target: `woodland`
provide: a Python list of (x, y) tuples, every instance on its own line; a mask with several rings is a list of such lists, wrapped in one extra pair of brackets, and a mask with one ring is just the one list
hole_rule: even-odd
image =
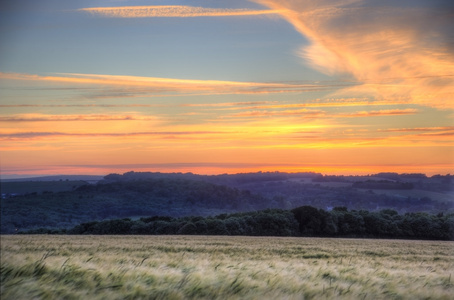
[(367, 176), (325, 176), (315, 173), (284, 173), (276, 172), (205, 176), (188, 173), (150, 173), (129, 172), (124, 174), (109, 174), (95, 183), (91, 181), (62, 179), (52, 181), (2, 182), (1, 217), (1, 234), (25, 233), (122, 234), (176, 234), (286, 236), (332, 236), (428, 239), (453, 239), (454, 217), (453, 184), (452, 175), (438, 175), (430, 177), (420, 174), (381, 173)]

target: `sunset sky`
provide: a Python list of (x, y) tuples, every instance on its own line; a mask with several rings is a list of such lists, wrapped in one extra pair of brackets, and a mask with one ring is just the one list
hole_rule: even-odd
[(0, 3), (0, 165), (2, 179), (17, 176), (60, 174), (103, 174), (135, 171), (186, 172), (212, 174), (263, 171), (303, 172), (312, 171), (327, 174), (368, 174), (383, 172), (442, 174), (454, 172), (454, 2), (447, 0), (364, 1), (360, 0), (258, 0), (112, 1), (8, 0)]

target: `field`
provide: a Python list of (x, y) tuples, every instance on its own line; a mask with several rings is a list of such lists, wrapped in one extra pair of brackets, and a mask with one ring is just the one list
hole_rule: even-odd
[(454, 294), (454, 242), (389, 240), (247, 237), (166, 236), (98, 236), (2, 235), (1, 240), (1, 299), (220, 299), (438, 299), (451, 299)]

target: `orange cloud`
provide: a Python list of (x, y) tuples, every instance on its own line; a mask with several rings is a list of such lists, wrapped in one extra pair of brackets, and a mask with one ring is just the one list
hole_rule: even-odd
[(444, 131), (454, 131), (454, 126), (448, 126), (444, 127), (427, 127), (407, 128), (395, 128), (383, 130), (379, 130), (379, 131), (390, 132), (425, 132)]
[(5, 108), (10, 108), (31, 107), (35, 107), (40, 108), (38, 107), (54, 108), (59, 107), (63, 108), (68, 107), (103, 107), (110, 108), (133, 107), (157, 107), (162, 106), (164, 105), (156, 104), (4, 104), (6, 105), (0, 104), (0, 107)]
[(266, 104), (271, 102), (267, 101), (255, 101), (253, 102), (234, 102), (214, 103), (202, 103), (204, 104), (198, 103), (184, 104), (180, 104), (180, 106), (185, 107), (232, 107), (236, 106), (255, 105), (261, 105)]
[(392, 2), (386, 2), (388, 6), (379, 1), (367, 0), (322, 1), (314, 0), (293, 1), (289, 0), (257, 0), (255, 1), (277, 11), (302, 34), (310, 40), (311, 44), (302, 48), (298, 54), (315, 69), (327, 74), (349, 74), (354, 76), (362, 85), (341, 89), (339, 95), (356, 93), (358, 95), (373, 95), (378, 99), (407, 99), (413, 103), (442, 108), (454, 108), (454, 57), (449, 36), (454, 30), (451, 10), (429, 5), (425, 7), (407, 7), (398, 5), (390, 6)]
[(319, 110), (298, 109), (300, 110), (293, 110), (271, 111), (249, 111), (231, 115), (228, 117), (257, 117), (278, 116), (298, 116), (313, 117), (317, 117), (324, 116), (324, 112), (320, 110)]
[(84, 133), (68, 132), (53, 131), (55, 132), (26, 132), (4, 133), (0, 133), (0, 139), (30, 139), (50, 137), (114, 137), (121, 137), (144, 136), (178, 136), (182, 135), (186, 136), (195, 135), (216, 135), (225, 134), (228, 132), (210, 131), (179, 131), (145, 132), (136, 132), (116, 133), (110, 132), (92, 133), (88, 132)]
[(252, 106), (234, 105), (231, 103), (220, 103), (212, 105), (210, 104), (201, 104), (191, 105), (189, 106), (218, 107), (226, 107), (220, 109), (225, 110), (244, 110), (273, 109), (298, 108), (318, 108), (341, 107), (370, 106), (383, 106), (396, 105), (396, 102), (380, 101), (351, 101), (347, 99), (339, 99), (339, 101), (333, 102), (328, 101), (324, 102), (317, 101), (317, 102), (300, 103), (278, 104), (256, 103)]
[(139, 18), (162, 17), (211, 17), (234, 16), (242, 16), (263, 15), (276, 14), (280, 11), (270, 10), (261, 10), (239, 9), (215, 8), (210, 8), (174, 5), (166, 5), (164, 6), (132, 6), (110, 7), (104, 7), (84, 8), (77, 10), (79, 11), (88, 12), (92, 14), (106, 17), (121, 18)]
[(369, 111), (364, 111), (356, 112), (348, 114), (343, 114), (337, 115), (335, 116), (344, 117), (362, 117), (383, 116), (387, 116), (404, 115), (415, 114), (419, 111), (416, 109), (388, 109), (390, 110)]
[(313, 118), (318, 117), (329, 118), (362, 117), (370, 117), (389, 116), (406, 115), (415, 114), (419, 112), (417, 109), (393, 109), (370, 111), (360, 111), (351, 113), (329, 114), (322, 110), (306, 109), (308, 108), (288, 110), (278, 110), (283, 108), (300, 107), (304, 107), (309, 106), (304, 104), (289, 104), (287, 105), (277, 105), (261, 106), (238, 108), (234, 108), (237, 110), (248, 110), (246, 111), (226, 116), (229, 117), (260, 117), (283, 116), (303, 116), (307, 118)]
[(159, 107), (171, 107), (175, 106), (182, 107), (193, 107), (214, 110), (254, 110), (275, 109), (298, 108), (318, 108), (341, 107), (370, 106), (387, 106), (408, 103), (404, 102), (400, 103), (395, 101), (371, 101), (366, 99), (348, 98), (340, 98), (338, 99), (322, 99), (310, 100), (305, 103), (279, 103), (279, 101), (261, 101), (239, 102), (205, 103), (165, 104), (99, 104), (95, 103), (91, 104), (0, 104), (0, 108), (66, 108), (77, 107), (86, 108), (90, 107), (113, 108), (136, 108)]
[[(432, 132), (422, 133), (417, 136), (426, 137), (441, 137), (450, 136), (454, 136), (454, 132), (449, 131), (447, 132), (438, 132), (434, 133)], [(454, 144), (454, 143), (450, 143), (453, 144)]]
[[(39, 82), (70, 83), (68, 84), (120, 87), (125, 89), (120, 91), (120, 96), (130, 96), (136, 94), (145, 94), (166, 95), (170, 93), (183, 94), (198, 94), (202, 93), (209, 94), (245, 94), (278, 93), (289, 93), (311, 91), (316, 91), (320, 89), (330, 89), (337, 88), (337, 85), (299, 84), (273, 83), (250, 82), (207, 80), (175, 79), (169, 78), (147, 77), (135, 76), (113, 75), (85, 74), (69, 73), (60, 73), (53, 75), (46, 76), (33, 74), (9, 73), (4, 73), (0, 72), (0, 79)], [(109, 94), (109, 91), (103, 91), (104, 94)], [(113, 90), (113, 94), (119, 91)]]
[(116, 115), (108, 114), (110, 115), (99, 114), (77, 115), (55, 115), (33, 114), (22, 114), (20, 115), (15, 115), (3, 117), (0, 117), (0, 122), (33, 122), (72, 121), (122, 121), (153, 120), (157, 119), (152, 117), (147, 117), (135, 115)]

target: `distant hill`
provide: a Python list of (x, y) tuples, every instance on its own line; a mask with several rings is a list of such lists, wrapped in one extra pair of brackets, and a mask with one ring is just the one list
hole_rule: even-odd
[(27, 178), (5, 179), (0, 181), (0, 189), (2, 197), (6, 197), (8, 195), (21, 195), (33, 193), (54, 192), (60, 192), (73, 190), (80, 186), (88, 184), (95, 184), (104, 178), (103, 176), (83, 175), (58, 175), (54, 176), (46, 176)]
[(23, 178), (5, 179), (1, 179), (1, 182), (15, 182), (36, 181), (63, 181), (67, 180), (72, 181), (97, 181), (101, 180), (105, 177), (101, 175), (54, 175), (50, 176), (45, 176), (29, 177)]
[(87, 181), (80, 181), (82, 180), (75, 181), (64, 180), (60, 181), (24, 181), (2, 182), (0, 184), (1, 189), (1, 194), (2, 198), (6, 198), (14, 196), (24, 195), (29, 194), (53, 193), (58, 192), (71, 191), (81, 186), (89, 184)]
[[(392, 209), (402, 214), (413, 212), (447, 213), (454, 212), (453, 175), (438, 175), (430, 177), (418, 175), (386, 173), (367, 176), (326, 176), (316, 173), (295, 173), (265, 172), (237, 174), (207, 175), (200, 175), (189, 173), (128, 172), (124, 174), (110, 174), (102, 178), (98, 176), (78, 177), (43, 177), (57, 179), (49, 181), (27, 181), (1, 182), (2, 189), (1, 210), (1, 233), (11, 233), (18, 229), (24, 230), (41, 227), (58, 228), (68, 228), (83, 222), (120, 218), (134, 218), (156, 216), (184, 217), (189, 216), (212, 216), (220, 214), (262, 210), (271, 208), (287, 210), (307, 205), (329, 211), (336, 207), (343, 207), (353, 210), (379, 211), (383, 209)], [(79, 180), (70, 180), (82, 178), (97, 179), (97, 181)], [(16, 189), (17, 193), (13, 193), (11, 189)]]
[(104, 183), (94, 185), (86, 184), (78, 187), (71, 191), (58, 192), (56, 193), (48, 191), (8, 197), (1, 199), (1, 233), (13, 233), (17, 228), (21, 230), (40, 227), (59, 228), (67, 228), (83, 222), (115, 218), (153, 216), (157, 215), (177, 217), (193, 215), (202, 216), (214, 215), (228, 212), (251, 211), (280, 205), (273, 204), (262, 196), (228, 187), (205, 182), (182, 179), (151, 179), (123, 182)]

